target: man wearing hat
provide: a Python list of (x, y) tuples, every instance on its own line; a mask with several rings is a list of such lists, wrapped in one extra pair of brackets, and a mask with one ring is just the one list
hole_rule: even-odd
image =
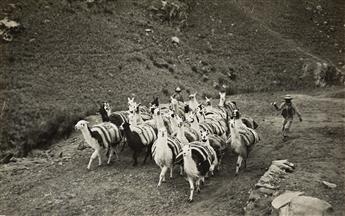
[(275, 101), (272, 104), (275, 108), (278, 111), (282, 111), (281, 113), (284, 119), (282, 129), (283, 137), (284, 142), (287, 138), (288, 133), (292, 124), (294, 115), (297, 114), (297, 117), (298, 115), (300, 121), (302, 121), (302, 117), (297, 108), (292, 102), (293, 97), (289, 95), (285, 95), (284, 98), (285, 101), (278, 107)]
[(181, 88), (180, 87), (176, 87), (175, 90), (175, 92), (172, 97), (176, 99), (177, 101), (184, 102), (183, 96), (181, 94)]

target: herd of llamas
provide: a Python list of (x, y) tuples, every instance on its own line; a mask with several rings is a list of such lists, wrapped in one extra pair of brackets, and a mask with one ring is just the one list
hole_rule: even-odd
[(188, 200), (192, 203), (194, 191), (200, 192), (200, 184), (204, 183), (205, 178), (214, 175), (214, 171), (220, 169), (225, 152), (229, 148), (238, 156), (235, 173), (237, 176), (242, 165), (246, 168), (246, 162), (250, 151), (260, 138), (255, 130), (259, 125), (251, 118), (242, 116), (235, 102), (226, 100), (225, 92), (219, 92), (220, 97), (218, 105), (212, 105), (211, 101), (207, 96), (205, 101), (201, 103), (197, 102), (196, 94), (190, 94), (188, 102), (181, 102), (171, 96), (169, 105), (161, 105), (156, 97), (148, 107), (139, 104), (132, 98), (128, 98), (128, 110), (112, 112), (111, 107), (107, 102), (102, 103), (99, 111), (103, 122), (92, 126), (86, 120), (81, 120), (75, 125), (76, 129), (80, 130), (87, 144), (94, 149), (87, 166), (89, 170), (93, 160), (98, 156), (98, 164), (102, 165), (101, 150), (106, 148), (107, 162), (109, 164), (114, 153), (117, 158), (119, 153), (118, 149), (127, 146), (133, 151), (133, 166), (138, 165), (138, 156), (144, 152), (145, 156), (143, 165), (150, 156), (161, 169), (157, 186), (161, 186), (161, 182), (165, 182), (166, 173), (169, 169), (172, 178), (174, 166), (179, 166), (181, 176), (185, 174), (190, 186), (190, 195)]

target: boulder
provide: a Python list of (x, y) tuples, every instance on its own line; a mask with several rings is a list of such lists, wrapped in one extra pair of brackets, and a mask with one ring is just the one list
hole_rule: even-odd
[(293, 198), (287, 208), (282, 209), (280, 212), (279, 216), (304, 216), (308, 215), (315, 216), (324, 216), (333, 215), (333, 209), (331, 205), (327, 202), (323, 200), (316, 198), (308, 196), (298, 196), (294, 198)]
[(272, 206), (276, 209), (279, 209), (291, 202), (291, 200), (305, 193), (303, 192), (296, 192), (288, 191), (284, 193), (275, 198), (272, 202)]

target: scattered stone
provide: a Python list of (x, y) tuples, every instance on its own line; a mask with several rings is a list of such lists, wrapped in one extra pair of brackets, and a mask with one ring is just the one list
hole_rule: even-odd
[(180, 39), (177, 37), (175, 36), (174, 35), (171, 39), (173, 43), (178, 44), (180, 43)]
[(333, 188), (332, 189), (337, 187), (337, 185), (336, 184), (325, 181), (322, 181), (323, 184), (329, 188)]
[(0, 26), (3, 26), (8, 29), (13, 28), (19, 27), (20, 25), (19, 23), (12, 20), (9, 20), (6, 16), (4, 19), (0, 20)]
[(258, 190), (262, 193), (269, 195), (273, 195), (276, 191), (275, 190), (263, 187), (260, 187)]
[(331, 205), (327, 202), (323, 200), (316, 198), (308, 196), (298, 196), (291, 200), (291, 203), (289, 204), (288, 213), (287, 215), (304, 215), (323, 216), (332, 215), (333, 209)]
[(0, 36), (2, 36), (3, 40), (8, 41), (6, 42), (11, 42), (13, 39), (13, 34), (19, 30), (21, 26), (18, 22), (11, 20), (9, 20), (6, 16), (4, 19), (0, 20)]
[(274, 165), (281, 169), (285, 170), (286, 171), (290, 171), (290, 172), (294, 170), (295, 166), (293, 163), (291, 163), (286, 160), (275, 160), (277, 161), (272, 161), (272, 165)]
[(78, 150), (84, 150), (86, 147), (82, 141), (78, 146), (77, 149)]
[(303, 192), (294, 192), (288, 191), (284, 193), (275, 198), (272, 202), (272, 204), (273, 208), (278, 209), (279, 209), (284, 206), (291, 202), (292, 199), (305, 193)]
[(255, 190), (251, 192), (248, 199), (250, 201), (255, 201), (259, 199), (260, 199), (260, 194)]

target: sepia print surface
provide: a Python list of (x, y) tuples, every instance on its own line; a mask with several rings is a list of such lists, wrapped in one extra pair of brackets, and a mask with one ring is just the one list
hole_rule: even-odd
[(260, 215), (345, 215), (345, 149), (344, 144), (345, 82), (345, 4), (342, 0), (68, 0), (0, 0), (0, 215), (188, 215), (193, 216)]

